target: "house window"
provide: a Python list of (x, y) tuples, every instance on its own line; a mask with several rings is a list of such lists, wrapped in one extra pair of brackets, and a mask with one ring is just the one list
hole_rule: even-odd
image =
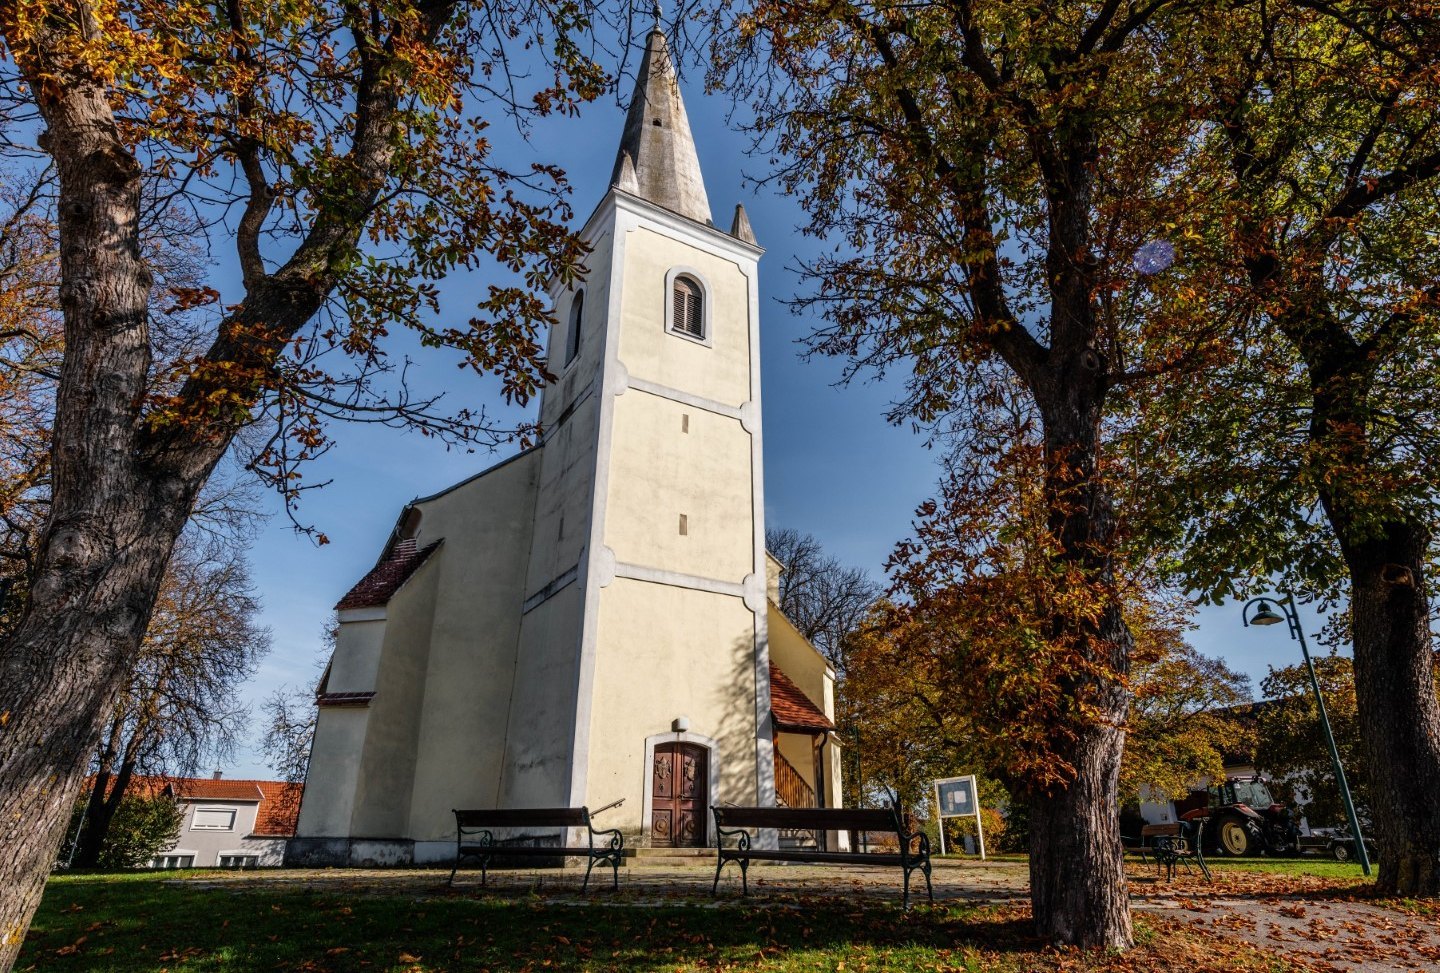
[(253, 868), (258, 866), (258, 855), (250, 854), (221, 854), (218, 859), (218, 865), (222, 868)]
[(194, 864), (194, 854), (173, 854), (171, 855), (162, 855), (154, 857), (151, 862), (151, 867), (159, 869), (172, 869), (191, 868)]
[(197, 808), (194, 813), (191, 825), (191, 830), (232, 831), (234, 827), (236, 813), (234, 809), (218, 808)]
[(566, 347), (565, 364), (568, 365), (577, 357), (580, 346), (584, 298), (583, 291), (577, 293), (571, 304)]
[(705, 339), (704, 316), (704, 295), (699, 283), (689, 276), (676, 276), (672, 286), (672, 299), (673, 307), (672, 328), (675, 332), (699, 339)]

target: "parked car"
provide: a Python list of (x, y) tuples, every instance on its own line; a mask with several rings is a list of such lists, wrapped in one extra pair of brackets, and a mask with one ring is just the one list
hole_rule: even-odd
[[(1328, 852), (1336, 861), (1345, 862), (1358, 859), (1358, 852), (1354, 837), (1347, 826), (1342, 825), (1332, 829), (1327, 845)], [(1372, 838), (1365, 836), (1364, 840), (1368, 858), (1373, 861), (1376, 856), (1376, 846)]]

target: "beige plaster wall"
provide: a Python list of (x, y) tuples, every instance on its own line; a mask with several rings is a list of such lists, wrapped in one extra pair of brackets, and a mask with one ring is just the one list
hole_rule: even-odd
[(366, 692), (375, 690), (376, 682), (386, 627), (384, 618), (367, 617), (362, 620), (349, 620), (345, 617), (359, 612), (345, 612), (341, 616), (325, 688), (330, 692)]
[[(582, 279), (556, 293), (554, 306), (557, 322), (550, 330), (546, 362), (558, 381), (544, 390), (540, 411), (540, 418), (543, 428), (552, 428), (590, 381), (603, 354), (607, 307), (610, 297), (613, 236), (605, 229), (592, 243), (592, 250), (586, 261), (587, 272)], [(576, 294), (583, 291), (586, 298), (582, 319), (580, 350), (568, 367), (564, 361), (571, 305)]]
[(711, 759), (718, 762), (718, 792), (708, 800), (750, 804), (756, 800), (753, 660), (755, 632), (754, 616), (739, 597), (620, 578), (601, 591), (599, 629), (593, 703), (589, 713), (591, 742), (586, 800), (595, 807), (623, 797), (626, 805), (606, 814), (605, 825), (648, 834), (648, 822), (643, 820), (643, 801), (651, 770), (645, 760), (645, 738), (669, 732), (674, 718), (687, 717), (690, 732), (718, 741)]
[(375, 697), (370, 701), (365, 744), (355, 792), (355, 808), (349, 833), (369, 837), (403, 837), (407, 829), (431, 635), (440, 566), (448, 552), (443, 546), (413, 573), (387, 605), (385, 644), (377, 674)]
[(505, 742), (505, 764), (498, 805), (513, 807), (544, 807), (568, 804), (574, 733), (582, 609), (581, 586), (574, 582), (523, 617)]
[(818, 708), (834, 721), (833, 692), (833, 674), (824, 656), (815, 649), (772, 602), (767, 604), (770, 658), (805, 694)]
[(777, 747), (784, 758), (796, 769), (807, 784), (814, 788), (816, 780), (812, 744), (812, 736), (781, 731), (776, 734)]
[(318, 714), (297, 829), (298, 837), (348, 836), (354, 813), (356, 790), (364, 747), (369, 710), (363, 707), (322, 707)]
[[(642, 227), (628, 232), (623, 269), (624, 300), (618, 353), (630, 376), (679, 388), (696, 395), (736, 407), (750, 399), (750, 283), (734, 262)], [(664, 331), (665, 311), (670, 296), (666, 288), (666, 274), (675, 266), (690, 268), (700, 277), (710, 309), (712, 328), (709, 346)]]
[[(738, 583), (754, 571), (750, 436), (736, 420), (631, 388), (615, 401), (613, 444), (604, 536), (618, 561)], [(686, 534), (680, 534), (680, 515), (686, 517)]]
[(494, 807), (499, 797), (510, 701), (520, 634), (520, 605), (524, 600), (527, 557), (531, 542), (536, 485), (543, 458), (542, 451), (525, 454), (477, 479), (419, 504), (421, 518), (417, 542), (422, 545), (444, 537), (440, 550), (425, 679), (409, 821), (406, 835), (421, 840), (453, 837), (453, 807)]

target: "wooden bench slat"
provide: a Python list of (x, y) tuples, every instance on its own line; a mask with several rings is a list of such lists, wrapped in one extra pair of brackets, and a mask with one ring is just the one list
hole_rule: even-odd
[(805, 849), (792, 849), (774, 850), (753, 848), (746, 851), (746, 856), (752, 860), (809, 862), (818, 863), (895, 865), (904, 863), (905, 859), (894, 853), (868, 853), (813, 851)]
[(481, 827), (581, 827), (588, 824), (588, 811), (584, 808), (542, 808), (538, 809), (507, 809), (455, 810), (457, 825), (464, 828)]
[(717, 825), (728, 828), (771, 828), (805, 830), (856, 830), (895, 831), (897, 824), (894, 813), (887, 809), (829, 809), (807, 808), (747, 808), (715, 807), (714, 811)]

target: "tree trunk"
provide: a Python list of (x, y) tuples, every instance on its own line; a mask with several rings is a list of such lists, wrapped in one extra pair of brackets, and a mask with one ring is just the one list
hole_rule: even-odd
[(51, 512), (37, 545), (28, 600), (0, 658), (0, 849), (0, 972), (12, 967), (60, 846), (92, 752), (136, 657), (172, 546), (218, 453), (191, 463), (195, 474), (179, 479), (137, 448), (149, 365), (148, 304), (152, 278), (139, 250), (140, 167), (119, 138), (105, 93), (98, 85), (75, 85), (64, 97), (42, 104), (47, 129), (41, 141), (55, 161), (59, 180), (60, 301), (65, 321), (65, 356), (55, 404)]
[(1069, 724), (1052, 733), (1057, 757), (1072, 766), (1075, 778), (1065, 787), (1032, 790), (1030, 797), (1030, 873), (1032, 906), (1037, 933), (1050, 941), (1082, 946), (1127, 949), (1134, 943), (1118, 818), (1118, 785), (1129, 699), (1123, 680), (1128, 673), (1132, 639), (1122, 614), (1114, 582), (1113, 547), (1115, 522), (1110, 492), (1098, 472), (1101, 446), (1099, 433), (1104, 399), (1103, 364), (1093, 352), (1082, 350), (1067, 362), (1059, 362), (1033, 390), (1044, 421), (1047, 501), (1051, 528), (1059, 542), (1061, 558), (1082, 567), (1085, 579), (1095, 588), (1081, 599), (1102, 598), (1097, 623), (1083, 613), (1056, 612), (1050, 637), (1071, 643), (1089, 671), (1075, 673), (1064, 682)]
[(112, 719), (105, 746), (100, 755), (97, 770), (93, 779), (74, 853), (71, 862), (73, 867), (92, 868), (98, 865), (100, 851), (113, 812), (108, 799), (110, 794), (111, 768), (119, 753), (124, 720), (117, 716)]
[[(1313, 398), (1309, 437), (1322, 468), (1320, 499), (1340, 546), (1350, 577), (1355, 682), (1362, 746), (1370, 771), (1375, 835), (1379, 852), (1378, 889), (1391, 895), (1440, 895), (1440, 702), (1437, 698), (1425, 569), (1431, 534), (1422, 517), (1396, 506), (1382, 484), (1386, 476), (1371, 442), (1369, 397), (1373, 382), (1374, 360), (1357, 346), (1332, 315), (1287, 323), (1287, 332), (1306, 356)], [(1321, 304), (1316, 300), (1296, 304), (1311, 309)]]
[(1379, 852), (1378, 888), (1387, 895), (1440, 896), (1440, 708), (1435, 689), (1435, 665), (1429, 628), (1430, 611), (1423, 573), (1428, 542), (1425, 531), (1392, 522), (1373, 538), (1344, 546), (1352, 583), (1351, 604), (1354, 645), (1354, 669), (1363, 748), (1370, 771), (1375, 833)]
[(133, 759), (127, 757), (113, 776), (107, 773), (98, 775), (87, 810), (82, 837), (73, 864), (79, 867), (98, 867), (111, 825), (125, 795), (135, 767)]
[(1051, 794), (1037, 793), (1030, 796), (1030, 876), (1032, 908), (1037, 933), (1050, 942), (1092, 947), (1128, 948), (1133, 940), (1118, 814), (1118, 771), (1126, 734), (1115, 726), (1095, 725), (1076, 740), (1070, 753), (1066, 755), (1076, 768), (1077, 778), (1069, 787)]

